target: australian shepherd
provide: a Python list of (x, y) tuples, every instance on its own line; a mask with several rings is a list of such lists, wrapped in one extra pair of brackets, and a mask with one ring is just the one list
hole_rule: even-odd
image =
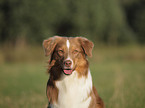
[(65, 37), (55, 36), (43, 41), (43, 46), (45, 51), (45, 55), (48, 56), (50, 55), (49, 66), (48, 73), (49, 71), (49, 79), (47, 83), (47, 90), (46, 90), (49, 103), (47, 108), (104, 108), (104, 105), (102, 100), (99, 96), (95, 88), (92, 83), (92, 79), (87, 58), (87, 56), (90, 57), (92, 56), (93, 43), (87, 39), (82, 37)]

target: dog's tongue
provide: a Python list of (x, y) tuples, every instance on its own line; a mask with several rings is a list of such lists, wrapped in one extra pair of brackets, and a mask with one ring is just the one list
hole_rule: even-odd
[(64, 72), (66, 75), (70, 75), (72, 72), (72, 70), (64, 70)]

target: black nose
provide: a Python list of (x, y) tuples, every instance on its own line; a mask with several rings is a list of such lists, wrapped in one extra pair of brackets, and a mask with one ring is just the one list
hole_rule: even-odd
[(70, 67), (72, 63), (70, 60), (66, 60), (65, 62), (64, 60), (64, 64), (66, 67)]

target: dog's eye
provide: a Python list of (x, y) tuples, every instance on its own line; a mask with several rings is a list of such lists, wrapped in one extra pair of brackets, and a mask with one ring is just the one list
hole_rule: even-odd
[(79, 52), (78, 50), (74, 50), (73, 53), (76, 54)]
[(61, 56), (64, 52), (63, 50), (58, 50), (58, 52)]

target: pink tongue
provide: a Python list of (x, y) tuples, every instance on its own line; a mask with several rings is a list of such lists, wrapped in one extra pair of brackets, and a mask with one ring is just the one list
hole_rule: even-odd
[(72, 72), (72, 70), (64, 70), (64, 73), (68, 75), (70, 75)]

